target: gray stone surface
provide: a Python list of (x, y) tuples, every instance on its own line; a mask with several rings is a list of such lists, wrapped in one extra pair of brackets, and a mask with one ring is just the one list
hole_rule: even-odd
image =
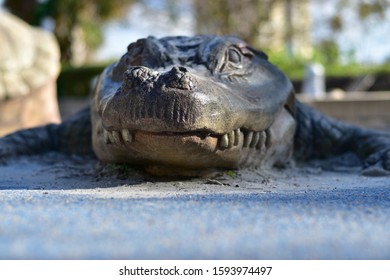
[(6, 166), (0, 166), (0, 259), (7, 259), (340, 259), (390, 259), (390, 177), (364, 177), (352, 172), (332, 172), (306, 167), (267, 171), (247, 170), (222, 175), (214, 179), (162, 180), (145, 176), (137, 171), (116, 166), (103, 167), (95, 161), (50, 154), (43, 159), (39, 157), (21, 158)]

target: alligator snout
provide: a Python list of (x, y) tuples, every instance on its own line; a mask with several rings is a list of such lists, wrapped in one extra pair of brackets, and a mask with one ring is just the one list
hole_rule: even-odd
[(196, 80), (185, 67), (181, 66), (174, 66), (168, 71), (161, 73), (146, 67), (140, 66), (129, 68), (124, 74), (124, 77), (122, 87), (123, 89), (128, 90), (136, 88), (145, 88), (150, 90), (151, 88), (156, 86), (160, 87), (164, 87), (172, 89), (189, 90), (194, 90), (196, 87)]

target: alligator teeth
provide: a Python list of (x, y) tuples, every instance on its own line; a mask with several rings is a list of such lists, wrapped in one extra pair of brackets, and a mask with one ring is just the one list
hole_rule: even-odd
[(266, 132), (264, 131), (262, 131), (258, 134), (260, 134), (260, 137), (258, 142), (256, 146), (256, 149), (260, 150), (264, 147), (266, 140)]
[(239, 128), (221, 136), (219, 144), (221, 149), (224, 149), (231, 148), (238, 145), (240, 141), (240, 137), (242, 137), (241, 131)]
[(115, 144), (119, 143), (119, 134), (115, 131), (110, 131), (104, 130), (104, 140), (106, 144)]
[(110, 144), (109, 135), (108, 137), (109, 132), (107, 130), (103, 129), (103, 135), (104, 143), (106, 144)]
[(221, 137), (220, 142), (220, 147), (224, 149), (228, 148), (229, 146), (229, 141), (228, 134), (225, 134)]
[(120, 144), (124, 142), (131, 143), (133, 142), (134, 138), (133, 134), (127, 129), (123, 129), (120, 131), (107, 131), (107, 130), (103, 128), (103, 135), (104, 143), (107, 144)]
[(228, 135), (228, 148), (232, 148), (235, 141), (235, 138), (234, 131), (232, 131), (226, 135)]
[(113, 131), (111, 132), (112, 142), (115, 144), (120, 144), (120, 140), (121, 142), (119, 134), (117, 131)]
[(241, 136), (241, 132), (239, 128), (235, 130), (234, 131), (234, 138), (235, 136), (234, 141), (234, 146), (236, 146), (240, 143), (239, 142)]
[(253, 132), (249, 131), (250, 132), (247, 132), (244, 138), (244, 142), (243, 147), (248, 147), (251, 142), (252, 142)]
[(252, 132), (254, 131), (246, 131), (242, 132), (239, 128), (221, 136), (219, 140), (219, 147), (222, 149), (229, 149), (242, 143), (242, 148), (254, 148), (258, 150), (262, 149), (266, 146), (267, 136), (266, 131)]
[(253, 135), (252, 140), (249, 146), (251, 148), (257, 147), (256, 146), (259, 140), (260, 136), (260, 132), (254, 132)]
[(128, 129), (122, 129), (122, 137), (125, 142), (131, 143), (133, 140), (133, 136)]

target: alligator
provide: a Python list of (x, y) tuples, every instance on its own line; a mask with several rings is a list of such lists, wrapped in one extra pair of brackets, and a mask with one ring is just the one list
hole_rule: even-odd
[(286, 166), (290, 161), (301, 162), (316, 159), (334, 158), (346, 154), (354, 155), (336, 164), (350, 164), (348, 159), (358, 163), (366, 174), (390, 175), (390, 133), (374, 131), (347, 124), (328, 117), (295, 99), (292, 83), (277, 67), (270, 63), (266, 54), (236, 37), (228, 36), (200, 35), (191, 37), (182, 36), (161, 38), (149, 37), (132, 42), (121, 59), (106, 68), (98, 78), (92, 91), (90, 107), (85, 109), (70, 119), (58, 125), (52, 124), (16, 132), (0, 139), (0, 159), (4, 162), (23, 154), (27, 155), (55, 151), (69, 154), (94, 155), (103, 163), (122, 163), (143, 167), (147, 172), (158, 175), (191, 175), (202, 174), (206, 171), (243, 168), (247, 167), (266, 168), (274, 166)]

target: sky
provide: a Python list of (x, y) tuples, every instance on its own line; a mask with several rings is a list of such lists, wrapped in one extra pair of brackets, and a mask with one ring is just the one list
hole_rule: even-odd
[[(138, 39), (151, 35), (158, 37), (177, 35), (194, 35), (195, 31), (195, 21), (188, 0), (182, 0), (180, 10), (179, 17), (173, 24), (164, 8), (164, 1), (148, 0), (150, 8), (146, 8), (140, 4), (136, 4), (128, 14), (127, 18), (106, 24), (104, 28), (104, 44), (98, 51), (94, 57), (98, 60), (107, 60), (116, 59), (125, 53), (128, 44)], [(390, 58), (390, 7), (386, 12), (386, 20), (380, 21), (374, 19), (370, 19), (362, 25), (353, 13), (347, 13), (342, 14), (347, 26), (343, 32), (334, 37), (346, 59), (349, 53), (354, 49), (356, 60), (361, 63), (370, 64), (382, 63)], [(311, 35), (314, 43), (322, 39), (328, 37), (331, 33), (324, 19), (336, 12), (337, 12), (335, 3), (340, 0), (329, 0), (325, 1), (312, 1), (311, 9), (313, 25)]]

